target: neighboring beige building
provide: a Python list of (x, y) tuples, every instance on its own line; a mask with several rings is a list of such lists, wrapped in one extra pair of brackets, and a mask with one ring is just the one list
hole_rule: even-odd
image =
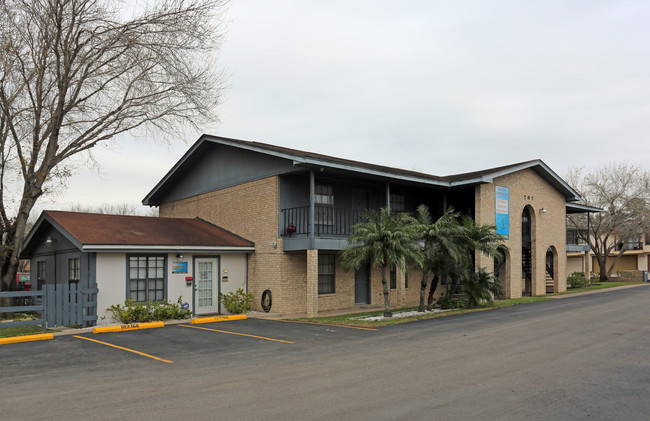
[[(566, 222), (567, 202), (577, 202), (581, 197), (540, 159), (482, 171), (442, 177), (343, 159), (265, 144), (203, 135), (143, 200), (144, 205), (160, 206), (160, 217), (199, 217), (255, 242), (255, 252), (248, 258), (248, 287), (255, 297), (254, 310), (260, 310), (262, 293), (269, 289), (272, 293), (272, 311), (282, 313), (306, 313), (312, 317), (319, 311), (382, 303), (381, 275), (377, 269), (368, 267), (346, 273), (342, 270), (340, 252), (346, 246), (351, 227), (360, 220), (362, 211), (389, 206), (394, 210), (412, 212), (420, 204), (426, 204), (434, 216), (440, 216), (450, 207), (475, 219), (477, 223), (497, 225), (498, 232), (506, 235), (505, 243), (509, 248), (502, 266), (483, 255), (477, 256), (477, 265), (498, 271), (504, 283), (507, 298), (566, 290)], [(395, 306), (417, 304), (419, 297), (421, 274), (415, 267), (405, 274), (395, 270), (391, 282), (390, 301)]]
[[(615, 267), (614, 274), (623, 276), (630, 275), (637, 278), (641, 275), (637, 272), (648, 271), (650, 267), (650, 235), (647, 234), (628, 241), (627, 248), (618, 262)], [(593, 252), (586, 246), (584, 250), (569, 251), (567, 254), (567, 275), (574, 272), (593, 273), (598, 273), (600, 270), (597, 260)], [(580, 245), (586, 245), (586, 242), (577, 236), (577, 230), (568, 230), (568, 242)], [(612, 265), (619, 254), (623, 244), (619, 243), (608, 257), (608, 269)]]

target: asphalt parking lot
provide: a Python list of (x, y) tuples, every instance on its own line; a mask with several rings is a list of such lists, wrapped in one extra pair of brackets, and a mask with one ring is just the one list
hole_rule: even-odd
[(241, 355), (280, 352), (287, 354), (322, 341), (343, 342), (374, 334), (376, 329), (347, 327), (275, 320), (248, 318), (250, 319), (198, 324), (183, 323), (171, 325), (160, 328), (111, 333), (88, 333), (58, 336), (49, 341), (21, 343), (5, 345), (1, 348), (0, 377), (4, 379), (32, 374), (41, 374), (45, 371), (71, 368), (78, 369), (88, 366), (95, 370), (101, 367), (112, 367), (133, 364), (150, 364), (154, 365), (183, 363), (187, 359), (223, 357), (230, 354)]
[(647, 420), (650, 407), (647, 390), (650, 368), (646, 352), (650, 348), (649, 285), (629, 289), (535, 303), (368, 330), (351, 329), (343, 327), (253, 319), (204, 324), (193, 327), (173, 325), (161, 328), (102, 334), (89, 333), (61, 336), (49, 341), (0, 345), (0, 420), (100, 419), (265, 419), (363, 419), (374, 420), (417, 419), (456, 420), (460, 419), (541, 420)]

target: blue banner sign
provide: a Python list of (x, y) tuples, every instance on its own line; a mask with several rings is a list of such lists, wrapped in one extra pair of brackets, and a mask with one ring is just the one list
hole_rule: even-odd
[(509, 238), (509, 189), (506, 187), (495, 186), (495, 219), (496, 233)]

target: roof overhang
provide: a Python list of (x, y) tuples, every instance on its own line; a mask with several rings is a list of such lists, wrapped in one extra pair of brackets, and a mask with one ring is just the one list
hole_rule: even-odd
[(501, 170), (489, 171), (484, 175), (478, 177), (452, 182), (452, 186), (458, 186), (474, 184), (493, 183), (496, 178), (500, 177), (520, 171), (528, 169), (532, 169), (536, 172), (557, 190), (561, 192), (569, 202), (578, 201), (582, 198), (578, 192), (567, 183), (546, 164), (542, 160), (539, 159), (510, 166)]
[(566, 203), (566, 210), (567, 214), (580, 213), (588, 213), (592, 212), (597, 213), (604, 212), (604, 209), (596, 207), (585, 205), (573, 203)]
[(253, 253), (256, 247), (243, 247), (221, 246), (183, 246), (161, 245), (104, 245), (98, 244), (96, 245), (84, 245), (81, 251), (90, 252), (167, 252), (172, 253), (176, 252), (195, 253), (207, 253), (211, 252), (220, 253)]

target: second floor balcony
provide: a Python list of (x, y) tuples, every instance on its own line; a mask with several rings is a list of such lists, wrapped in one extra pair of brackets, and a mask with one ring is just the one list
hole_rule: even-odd
[(571, 229), (567, 228), (566, 233), (566, 242), (567, 252), (580, 252), (589, 251), (590, 248), (586, 239), (588, 238), (588, 230), (580, 229)]
[[(316, 205), (314, 209), (314, 236), (319, 238), (328, 237), (346, 237), (350, 235), (352, 227), (362, 220), (364, 210), (356, 209), (342, 208), (330, 206), (320, 206)], [(280, 219), (280, 231), (281, 236), (286, 238), (309, 237), (311, 233), (310, 206), (297, 207), (282, 209)]]

